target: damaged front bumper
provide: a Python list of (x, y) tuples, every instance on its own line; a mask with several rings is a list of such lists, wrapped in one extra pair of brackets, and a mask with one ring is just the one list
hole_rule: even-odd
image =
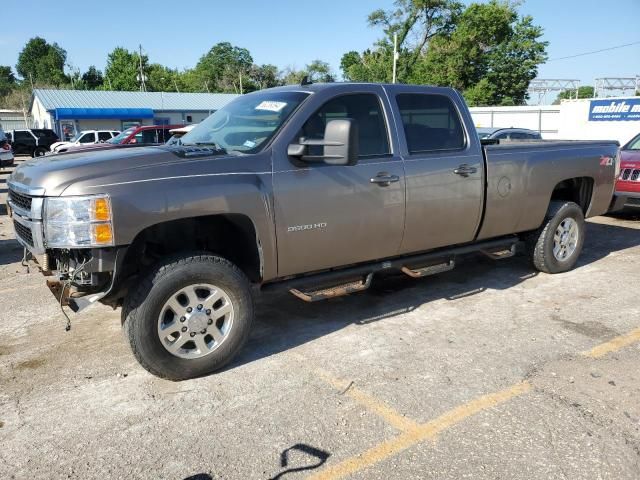
[(113, 291), (119, 265), (122, 261), (126, 252), (126, 248), (109, 248), (107, 249), (93, 249), (86, 251), (48, 251), (41, 255), (34, 254), (27, 249), (25, 253), (25, 260), (33, 263), (47, 278), (46, 282), (47, 286), (60, 305), (68, 307), (73, 311), (77, 313), (108, 296)]

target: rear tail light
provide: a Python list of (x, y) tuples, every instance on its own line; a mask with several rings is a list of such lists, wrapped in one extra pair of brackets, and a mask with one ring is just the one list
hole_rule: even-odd
[(11, 145), (8, 143), (6, 143), (1, 147), (5, 150), (11, 150)]

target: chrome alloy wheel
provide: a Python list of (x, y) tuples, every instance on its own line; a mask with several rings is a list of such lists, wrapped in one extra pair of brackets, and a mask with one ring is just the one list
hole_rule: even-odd
[(558, 226), (554, 234), (553, 253), (555, 258), (559, 261), (564, 261), (571, 257), (575, 251), (578, 244), (579, 236), (579, 232), (578, 223), (573, 218), (569, 217), (563, 220)]
[(158, 334), (161, 342), (165, 349), (175, 356), (186, 359), (195, 359), (208, 355), (217, 349), (226, 339), (232, 327), (234, 318), (234, 309), (229, 296), (223, 289), (210, 284), (195, 284), (183, 288), (172, 295), (162, 307), (158, 321)]

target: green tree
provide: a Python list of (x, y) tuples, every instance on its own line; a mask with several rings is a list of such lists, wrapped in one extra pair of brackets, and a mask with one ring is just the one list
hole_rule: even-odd
[(359, 52), (355, 51), (349, 51), (342, 56), (340, 66), (342, 73), (343, 78), (348, 81), (354, 80), (351, 76), (350, 70), (352, 67), (356, 68), (361, 65), (363, 61), (362, 57)]
[(539, 41), (543, 30), (534, 24), (531, 17), (520, 17), (513, 2), (494, 0), (484, 3), (473, 3), (464, 8), (460, 2), (443, 0), (396, 0), (395, 9), (390, 11), (376, 10), (369, 17), (369, 25), (382, 27), (385, 35), (371, 48), (362, 53), (348, 52), (342, 58), (341, 66), (344, 78), (355, 81), (389, 82), (392, 76), (393, 53), (392, 36), (398, 34), (398, 82), (450, 86), (461, 90), (471, 105), (489, 104), (500, 105), (522, 104), (526, 101), (529, 82), (537, 75), (537, 66), (546, 60), (546, 42)]
[[(109, 89), (120, 91), (134, 91), (140, 89), (140, 82), (139, 78), (140, 68), (140, 57), (138, 53), (130, 51), (122, 47), (116, 47), (112, 52), (108, 54), (107, 63), (105, 71), (105, 86)], [(142, 64), (146, 75), (148, 64), (148, 57), (142, 54)]]
[(211, 91), (243, 93), (245, 84), (249, 80), (249, 73), (253, 64), (253, 60), (248, 50), (240, 47), (234, 46), (228, 42), (222, 42), (213, 46), (206, 54), (201, 57), (189, 79), (199, 84), (202, 90)]
[[(595, 90), (593, 86), (581, 86), (578, 88), (577, 97), (579, 99), (590, 98), (594, 97)], [(561, 100), (570, 99), (576, 99), (576, 90), (562, 90), (558, 95), (556, 99), (552, 104), (560, 104)]]
[(97, 69), (94, 65), (91, 65), (85, 73), (81, 75), (81, 80), (82, 84), (86, 89), (93, 90), (100, 88), (104, 84), (104, 79), (101, 71)]
[(368, 20), (369, 25), (373, 27), (382, 27), (385, 35), (377, 44), (378, 50), (382, 49), (387, 54), (378, 57), (386, 59), (388, 52), (393, 50), (393, 37), (397, 34), (397, 46), (401, 56), (398, 62), (398, 79), (408, 78), (416, 63), (424, 53), (432, 39), (439, 35), (445, 35), (452, 31), (464, 4), (454, 0), (396, 0), (394, 9), (385, 11), (381, 9), (376, 10), (369, 15)]
[(50, 44), (44, 39), (40, 37), (34, 37), (28, 41), (18, 56), (18, 61), (16, 65), (16, 69), (19, 75), (27, 81), (31, 83), (40, 85), (45, 84), (59, 86), (68, 82), (64, 72), (64, 68), (67, 56), (67, 52), (56, 43)]
[(307, 77), (309, 81), (316, 82), (329, 83), (335, 81), (335, 77), (328, 63), (318, 59), (316, 59), (302, 69), (297, 71), (294, 67), (288, 67), (281, 73), (282, 83), (286, 85), (300, 84), (305, 77)]
[(147, 78), (147, 91), (162, 91), (167, 92), (186, 91), (187, 89), (184, 84), (183, 79), (179, 71), (174, 69), (169, 68), (157, 63), (153, 63), (148, 66), (145, 71)]
[(0, 97), (6, 97), (13, 89), (17, 87), (17, 81), (15, 76), (10, 66), (0, 66)]
[(267, 64), (262, 65), (252, 65), (249, 74), (250, 79), (253, 83), (253, 87), (258, 90), (277, 86), (281, 84), (278, 75), (278, 69), (275, 65)]
[(334, 75), (328, 62), (317, 59), (306, 65), (305, 70), (310, 80), (316, 82), (329, 83), (335, 81)]

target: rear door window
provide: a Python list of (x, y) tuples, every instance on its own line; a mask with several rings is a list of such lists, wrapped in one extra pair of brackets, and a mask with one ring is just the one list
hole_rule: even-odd
[(22, 131), (16, 131), (18, 132), (14, 132), (14, 137), (16, 142), (21, 141), (25, 141), (29, 142), (34, 140), (33, 136), (28, 132)]
[(98, 140), (102, 142), (106, 142), (106, 141), (111, 139), (112, 137), (110, 132), (99, 132), (98, 135)]
[(158, 129), (147, 129), (149, 130), (144, 130), (142, 133), (142, 138), (140, 143), (146, 144), (150, 144), (159, 143), (158, 138)]
[(460, 117), (456, 108), (451, 100), (444, 95), (432, 94), (398, 94), (396, 98), (402, 121), (408, 149), (410, 154), (448, 150), (456, 150), (464, 148), (466, 144), (465, 135)]

